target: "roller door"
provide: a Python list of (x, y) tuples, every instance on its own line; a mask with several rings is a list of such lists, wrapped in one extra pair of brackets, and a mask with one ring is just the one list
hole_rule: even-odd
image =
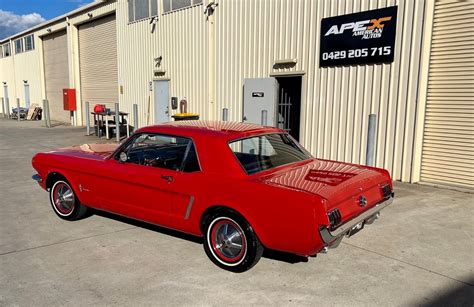
[(421, 171), (421, 181), (428, 182), (446, 184), (470, 189), (474, 189), (474, 40), (469, 30), (474, 10), (474, 2), (442, 1), (436, 1), (435, 6), (428, 84), (428, 92), (425, 117)]
[(52, 120), (61, 122), (70, 123), (70, 112), (63, 109), (63, 95), (62, 90), (69, 87), (68, 57), (67, 44), (67, 37), (66, 30), (64, 30), (42, 37), (43, 43), (44, 72), (45, 76), (45, 80), (46, 98), (48, 99), (50, 108), (50, 116)]
[(117, 51), (116, 24), (115, 15), (110, 15), (79, 26), (79, 49), (80, 69), (81, 91), (81, 100), (85, 109), (85, 102), (89, 101), (91, 108), (96, 104), (104, 104), (108, 107), (112, 107), (114, 103), (118, 101)]

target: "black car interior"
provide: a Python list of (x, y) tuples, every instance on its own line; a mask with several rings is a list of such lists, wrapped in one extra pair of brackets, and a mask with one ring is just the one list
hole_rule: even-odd
[(188, 145), (173, 145), (168, 144), (164, 145), (141, 146), (131, 149), (128, 153), (128, 162), (137, 164), (168, 169), (173, 170), (180, 170), (186, 151)]
[(126, 162), (141, 165), (167, 169), (171, 170), (189, 172), (199, 171), (200, 168), (195, 148), (191, 140), (186, 138), (154, 135), (142, 135), (135, 138), (123, 151), (127, 154), (127, 158)]

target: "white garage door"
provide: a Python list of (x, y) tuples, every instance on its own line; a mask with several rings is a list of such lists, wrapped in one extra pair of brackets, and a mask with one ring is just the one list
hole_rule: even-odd
[(67, 44), (67, 37), (66, 30), (43, 36), (43, 49), (46, 97), (48, 99), (50, 108), (50, 116), (52, 120), (68, 123), (70, 123), (70, 112), (63, 109), (63, 94), (62, 90), (69, 87), (68, 59)]
[(422, 181), (454, 185), (470, 189), (474, 188), (474, 42), (472, 35), (461, 29), (470, 24), (474, 10), (474, 2), (436, 1), (432, 37), (427, 100), (423, 146), (421, 177)]
[(117, 50), (116, 27), (115, 15), (111, 15), (87, 23), (79, 27), (79, 46), (81, 89), (81, 99), (85, 108), (85, 101), (89, 101), (91, 110), (95, 104), (106, 104), (107, 107), (113, 107), (114, 103), (118, 102)]

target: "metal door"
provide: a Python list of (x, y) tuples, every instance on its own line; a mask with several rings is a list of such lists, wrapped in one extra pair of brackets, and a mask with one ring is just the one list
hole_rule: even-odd
[(289, 76), (283, 77), (277, 79), (279, 86), (278, 116), (277, 121), (278, 128), (282, 129), (286, 131), (297, 140), (299, 140), (300, 121), (301, 99), (301, 88), (302, 80), (301, 76)]
[(276, 126), (276, 109), (278, 98), (278, 81), (274, 78), (270, 77), (268, 78), (248, 78), (244, 79), (244, 100), (243, 121), (268, 126)]
[(169, 121), (169, 99), (170, 101), (169, 92), (169, 80), (156, 80), (153, 82), (154, 96), (154, 120), (155, 124)]
[(88, 101), (92, 106), (96, 104), (104, 104), (108, 107), (113, 107), (114, 103), (119, 102), (117, 52), (116, 21), (115, 15), (109, 15), (80, 25), (78, 28), (79, 53), (79, 63), (81, 90), (81, 98), (83, 111), (85, 114), (85, 102)]
[[(434, 27), (432, 32), (431, 51), (428, 78), (428, 94), (426, 98), (426, 106), (421, 163), (421, 181), (446, 185), (453, 185), (474, 191), (474, 133), (473, 129), (474, 115), (474, 63), (473, 59), (474, 45), (471, 38), (469, 43), (459, 34), (450, 32), (452, 28), (451, 24), (468, 24), (473, 16), (467, 12), (474, 12), (474, 3), (466, 1), (457, 3), (455, 9), (448, 5), (443, 5), (441, 1), (436, 1), (434, 13)], [(467, 13), (459, 14), (451, 13), (455, 10)]]
[(26, 108), (29, 108), (30, 106), (30, 93), (29, 84), (24, 84), (25, 101)]
[(62, 30), (43, 37), (42, 36), (43, 44), (44, 75), (46, 100), (47, 98), (49, 102), (49, 112), (52, 120), (67, 123), (69, 123), (71, 115), (69, 111), (65, 111), (63, 105), (63, 94), (62, 90), (69, 87), (69, 76), (68, 55), (67, 34), (66, 30)]

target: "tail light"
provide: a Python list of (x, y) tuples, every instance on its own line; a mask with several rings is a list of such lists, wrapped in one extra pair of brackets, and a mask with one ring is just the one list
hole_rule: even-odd
[(327, 213), (330, 224), (330, 229), (333, 230), (338, 227), (341, 223), (341, 215), (338, 209), (337, 208)]
[(384, 199), (386, 199), (392, 197), (392, 193), (393, 193), (389, 184), (387, 184), (382, 186), (381, 185), (381, 189)]

